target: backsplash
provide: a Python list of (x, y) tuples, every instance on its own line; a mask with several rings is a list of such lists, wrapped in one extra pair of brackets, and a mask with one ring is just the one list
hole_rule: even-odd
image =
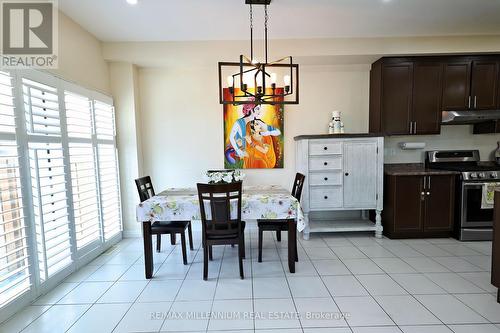
[[(448, 150), (471, 149), (479, 149), (481, 160), (493, 160), (493, 153), (497, 146), (496, 142), (500, 140), (500, 134), (492, 134), (472, 135), (472, 125), (453, 125), (451, 126), (441, 126), (441, 135), (417, 136), (393, 136), (385, 138), (384, 158), (386, 163), (390, 164), (397, 163), (421, 163), (425, 161), (424, 152), (427, 150)], [(422, 142), (426, 143), (425, 149), (411, 150), (402, 150), (399, 146), (399, 142)]]

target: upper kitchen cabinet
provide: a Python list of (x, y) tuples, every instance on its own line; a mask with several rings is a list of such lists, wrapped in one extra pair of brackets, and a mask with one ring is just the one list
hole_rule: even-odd
[(474, 57), (449, 57), (445, 60), (444, 69), (443, 101), (442, 108), (445, 111), (482, 110), (491, 110), (497, 108), (497, 101), (499, 78), (499, 63), (498, 58), (491, 56), (476, 56)]
[(442, 63), (433, 61), (420, 61), (414, 63), (413, 97), (412, 110), (413, 134), (440, 134), (441, 112), (441, 105), (442, 97), (441, 90), (442, 86), (443, 68)]
[(379, 132), (389, 135), (434, 134), (440, 134), (441, 108), (442, 66), (440, 62), (426, 60), (416, 61), (404, 58), (383, 58), (373, 64), (371, 72), (370, 99), (370, 132)]
[(410, 130), (411, 111), (412, 105), (413, 77), (413, 62), (396, 62), (390, 63), (379, 61), (373, 65), (371, 76), (370, 99), (370, 109), (375, 111), (370, 113), (370, 132), (381, 132), (395, 134), (408, 134)]
[(444, 73), (442, 101), (442, 109), (445, 111), (449, 111), (464, 110), (469, 108), (471, 104), (470, 90), (471, 72), (472, 63), (470, 60), (460, 61), (452, 60), (444, 63)]
[(382, 133), (386, 135), (419, 135), (440, 134), (441, 123), (443, 111), (463, 111), (496, 110), (500, 109), (500, 55), (473, 55), (469, 56), (434, 56), (412, 57), (394, 57), (382, 58), (373, 64), (370, 75), (370, 112), (369, 129), (371, 133)]

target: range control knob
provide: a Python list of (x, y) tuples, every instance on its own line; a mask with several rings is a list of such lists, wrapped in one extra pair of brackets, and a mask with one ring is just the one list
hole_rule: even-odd
[(480, 172), (478, 175), (478, 179), (479, 177), (481, 179), (486, 177), (484, 172)]
[(490, 178), (497, 178), (498, 176), (497, 172), (491, 172), (490, 174)]
[(469, 176), (471, 179), (475, 179), (479, 177), (478, 176), (475, 172), (471, 172), (469, 175)]

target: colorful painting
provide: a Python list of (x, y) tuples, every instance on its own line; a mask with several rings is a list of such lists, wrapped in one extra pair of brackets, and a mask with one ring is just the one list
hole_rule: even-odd
[[(224, 167), (227, 169), (262, 169), (283, 168), (284, 135), (283, 130), (283, 105), (254, 104), (236, 105), (228, 104), (224, 106)], [(231, 95), (226, 87), (224, 90), (224, 100), (231, 100)], [(237, 88), (235, 94), (242, 94)], [(276, 89), (279, 94), (281, 89)]]

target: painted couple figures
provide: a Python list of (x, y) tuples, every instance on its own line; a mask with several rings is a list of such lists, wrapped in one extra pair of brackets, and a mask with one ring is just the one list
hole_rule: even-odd
[[(254, 168), (274, 168), (276, 164), (276, 154), (272, 136), (277, 136), (281, 135), (281, 131), (267, 124), (260, 119), (262, 111), (261, 105), (255, 104), (244, 104), (242, 109), (243, 113), (243, 117), (236, 120), (232, 127), (229, 137), (231, 147), (226, 148), (226, 157), (228, 160), (233, 159), (235, 164), (240, 164), (239, 167), (247, 169)], [(228, 152), (233, 153), (229, 157)], [(238, 161), (243, 161), (242, 165)]]

